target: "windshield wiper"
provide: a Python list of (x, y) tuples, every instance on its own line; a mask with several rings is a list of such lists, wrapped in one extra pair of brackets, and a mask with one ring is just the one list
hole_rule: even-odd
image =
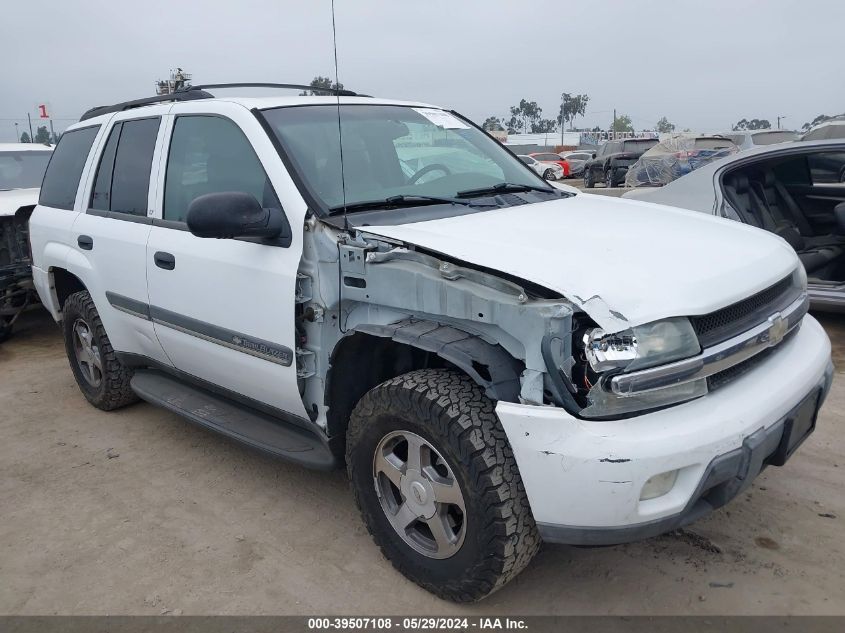
[(482, 203), (456, 198), (421, 195), (407, 195), (403, 194), (385, 198), (381, 200), (362, 201), (349, 204), (336, 206), (329, 209), (329, 216), (341, 214), (345, 211), (357, 211), (371, 209), (381, 209), (419, 206), (430, 203), (439, 204), (455, 204), (474, 207), (489, 206), (499, 206), (493, 203)]
[(543, 187), (534, 185), (503, 182), (489, 187), (470, 189), (460, 191), (455, 195), (459, 198), (468, 198), (487, 195), (493, 195), (501, 193), (512, 193), (530, 191), (535, 191), (547, 193), (556, 193), (559, 191), (551, 187)]

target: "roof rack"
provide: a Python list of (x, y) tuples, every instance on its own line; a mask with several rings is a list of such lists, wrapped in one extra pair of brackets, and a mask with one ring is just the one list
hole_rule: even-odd
[(267, 83), (222, 83), (218, 84), (207, 84), (192, 86), (174, 91), (173, 93), (123, 102), (107, 106), (100, 106), (89, 109), (80, 118), (80, 122), (85, 120), (108, 113), (119, 112), (152, 104), (165, 102), (186, 101), (214, 98), (212, 94), (205, 90), (211, 89), (252, 87), (250, 88), (268, 88), (291, 89), (319, 92), (340, 96), (363, 96), (349, 90), (329, 88), (317, 88), (313, 86), (301, 84)]

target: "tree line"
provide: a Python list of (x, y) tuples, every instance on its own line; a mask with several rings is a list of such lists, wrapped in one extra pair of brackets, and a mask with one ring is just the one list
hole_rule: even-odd
[(57, 143), (61, 135), (62, 134), (51, 134), (46, 126), (38, 126), (34, 135), (34, 138), (31, 138), (28, 132), (22, 132), (20, 139), (20, 143), (30, 143), (32, 142), (40, 144), (53, 144)]

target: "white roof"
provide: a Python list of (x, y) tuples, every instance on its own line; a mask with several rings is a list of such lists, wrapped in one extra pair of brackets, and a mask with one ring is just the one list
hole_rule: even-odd
[[(176, 102), (158, 102), (133, 109), (142, 112), (145, 107), (167, 105), (173, 103), (188, 103), (207, 104), (217, 102), (236, 103), (248, 109), (256, 108), (260, 110), (281, 107), (305, 105), (336, 105), (338, 101), (342, 105), (391, 105), (445, 109), (439, 106), (418, 102), (406, 101), (369, 97), (358, 97), (343, 96), (339, 98), (335, 96), (297, 96), (251, 97), (238, 97), (232, 96)], [(74, 124), (67, 129), (81, 127), (104, 122), (115, 113), (108, 113)]]
[(0, 152), (21, 151), (50, 151), (54, 150), (52, 146), (36, 143), (0, 143)]

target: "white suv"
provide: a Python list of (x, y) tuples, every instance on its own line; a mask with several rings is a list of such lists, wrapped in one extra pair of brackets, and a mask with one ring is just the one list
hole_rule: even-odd
[(477, 600), (498, 589), (528, 564), (542, 541), (587, 545), (618, 543), (651, 536), (685, 525), (736, 496), (768, 465), (782, 465), (812, 430), (832, 377), (829, 340), (807, 310), (806, 278), (792, 248), (771, 234), (726, 220), (650, 204), (558, 191), (465, 117), (432, 106), (342, 94), (335, 97), (214, 98), (196, 88), (169, 96), (97, 109), (66, 131), (52, 158), (31, 223), (34, 280), (42, 300), (63, 328), (71, 368), (86, 399), (107, 411), (142, 398), (253, 446), (313, 468), (346, 467), (365, 523), (383, 552), (401, 572), (438, 596), (457, 601)]

